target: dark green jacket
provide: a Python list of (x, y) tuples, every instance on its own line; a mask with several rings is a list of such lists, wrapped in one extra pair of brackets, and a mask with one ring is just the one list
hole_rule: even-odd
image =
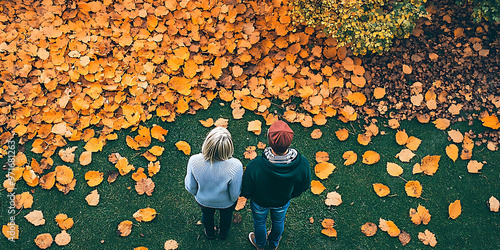
[(260, 155), (251, 161), (244, 172), (243, 177), (241, 195), (248, 199), (252, 199), (257, 205), (264, 207), (280, 207), (286, 204), (292, 198), (297, 197), (310, 187), (311, 178), (309, 162), (304, 156), (298, 154), (296, 158), (289, 164), (272, 164), (264, 155)]

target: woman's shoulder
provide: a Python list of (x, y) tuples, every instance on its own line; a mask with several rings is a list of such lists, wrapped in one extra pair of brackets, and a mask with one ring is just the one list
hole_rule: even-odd
[(189, 161), (204, 161), (204, 157), (203, 157), (202, 153), (197, 153), (199, 154), (192, 155), (189, 159)]

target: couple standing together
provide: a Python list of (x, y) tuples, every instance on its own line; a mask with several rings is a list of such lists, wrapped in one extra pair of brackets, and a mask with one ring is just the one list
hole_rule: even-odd
[[(271, 250), (277, 248), (284, 229), (285, 216), (291, 199), (298, 196), (309, 188), (311, 180), (309, 162), (305, 157), (299, 154), (297, 150), (289, 147), (292, 141), (294, 132), (284, 121), (276, 121), (270, 127), (267, 135), (269, 147), (264, 150), (263, 154), (258, 156), (249, 163), (243, 173), (242, 162), (232, 157), (234, 150), (231, 135), (227, 129), (220, 127), (215, 128), (209, 132), (202, 146), (202, 153), (194, 155), (189, 159), (185, 181), (185, 187), (194, 196), (202, 211), (202, 222), (204, 226), (205, 234), (209, 239), (214, 239), (216, 235), (223, 240), (227, 237), (232, 220), (232, 216), (237, 200), (240, 195), (250, 200), (250, 204), (253, 217), (254, 232), (249, 233), (249, 241), (258, 249), (264, 249), (267, 241)], [(219, 229), (214, 226), (214, 214), (217, 209), (220, 213)], [(270, 231), (266, 231), (266, 219), (270, 211), (272, 224)]]

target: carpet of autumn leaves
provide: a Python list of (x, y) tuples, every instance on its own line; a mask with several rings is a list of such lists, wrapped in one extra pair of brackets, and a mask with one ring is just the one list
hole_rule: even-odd
[[(44, 158), (33, 170), (22, 172), (26, 181), (52, 167), (52, 155), (69, 141), (85, 141), (87, 152), (101, 151), (107, 140), (117, 139), (116, 131), (129, 128), (138, 128), (139, 136), (127, 138), (127, 144), (141, 146), (141, 141), (153, 131), (138, 125), (156, 115), (164, 121), (173, 122), (178, 114), (192, 114), (201, 109), (207, 109), (216, 97), (231, 103), (234, 119), (240, 119), (247, 110), (263, 116), (268, 126), (280, 116), (269, 109), (276, 101), (285, 110), (281, 117), (292, 123), (299, 122), (305, 127), (326, 124), (326, 118), (336, 116), (344, 122), (357, 120), (360, 113), (369, 117), (377, 112), (376, 108), (363, 106), (369, 99), (383, 99), (386, 93), (383, 86), (368, 90), (366, 84), (371, 78), (364, 69), (361, 58), (353, 57), (346, 46), (338, 48), (335, 39), (326, 37), (319, 29), (291, 26), (288, 2), (279, 0), (267, 2), (229, 0), (225, 1), (175, 1), (132, 1), (67, 1), (57, 0), (27, 1), (3, 1), (0, 5), (0, 64), (1, 68), (0, 105), (0, 146), (17, 135), (21, 144), (33, 139), (33, 152), (42, 154)], [(74, 186), (72, 173), (63, 166), (58, 166), (53, 176), (67, 193)], [(440, 103), (440, 97), (432, 90), (416, 93), (415, 103)], [(481, 118), (489, 128), (498, 129), (500, 125), (496, 116), (485, 115)], [(133, 170), (124, 158), (117, 157), (120, 173), (127, 173)], [(373, 133), (368, 130), (357, 139), (363, 145), (368, 144)], [(444, 130), (450, 125), (448, 119), (434, 119), (437, 128)], [(102, 173), (90, 173), (89, 180), (103, 180)], [(151, 159), (162, 154), (158, 148), (147, 155)], [(403, 72), (411, 75), (411, 68), (403, 64)], [(90, 152), (80, 163), (92, 161)], [(320, 166), (331, 169), (331, 165), (324, 163)], [(4, 147), (0, 153), (5, 155), (8, 151)], [(424, 113), (422, 120), (430, 120)], [(300, 104), (292, 101), (299, 98)], [(145, 182), (142, 188), (147, 193)], [(346, 155), (346, 160), (353, 156)]]

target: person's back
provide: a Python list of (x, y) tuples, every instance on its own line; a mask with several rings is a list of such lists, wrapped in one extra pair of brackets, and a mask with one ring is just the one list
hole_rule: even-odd
[[(287, 124), (281, 121), (277, 121), (271, 125), (268, 131), (268, 142), (270, 147), (266, 148), (261, 156), (257, 157), (248, 164), (243, 176), (241, 195), (251, 200), (250, 201), (254, 223), (254, 232), (249, 233), (249, 239), (254, 246), (258, 249), (263, 249), (268, 240), (270, 249), (276, 249), (279, 243), (284, 227), (285, 216), (291, 199), (298, 196), (309, 188), (311, 179), (309, 162), (305, 157), (299, 154), (297, 150), (289, 147), (293, 138), (293, 132)], [(270, 210), (271, 215), (272, 227), (270, 231), (266, 233), (266, 223), (267, 215)]]

